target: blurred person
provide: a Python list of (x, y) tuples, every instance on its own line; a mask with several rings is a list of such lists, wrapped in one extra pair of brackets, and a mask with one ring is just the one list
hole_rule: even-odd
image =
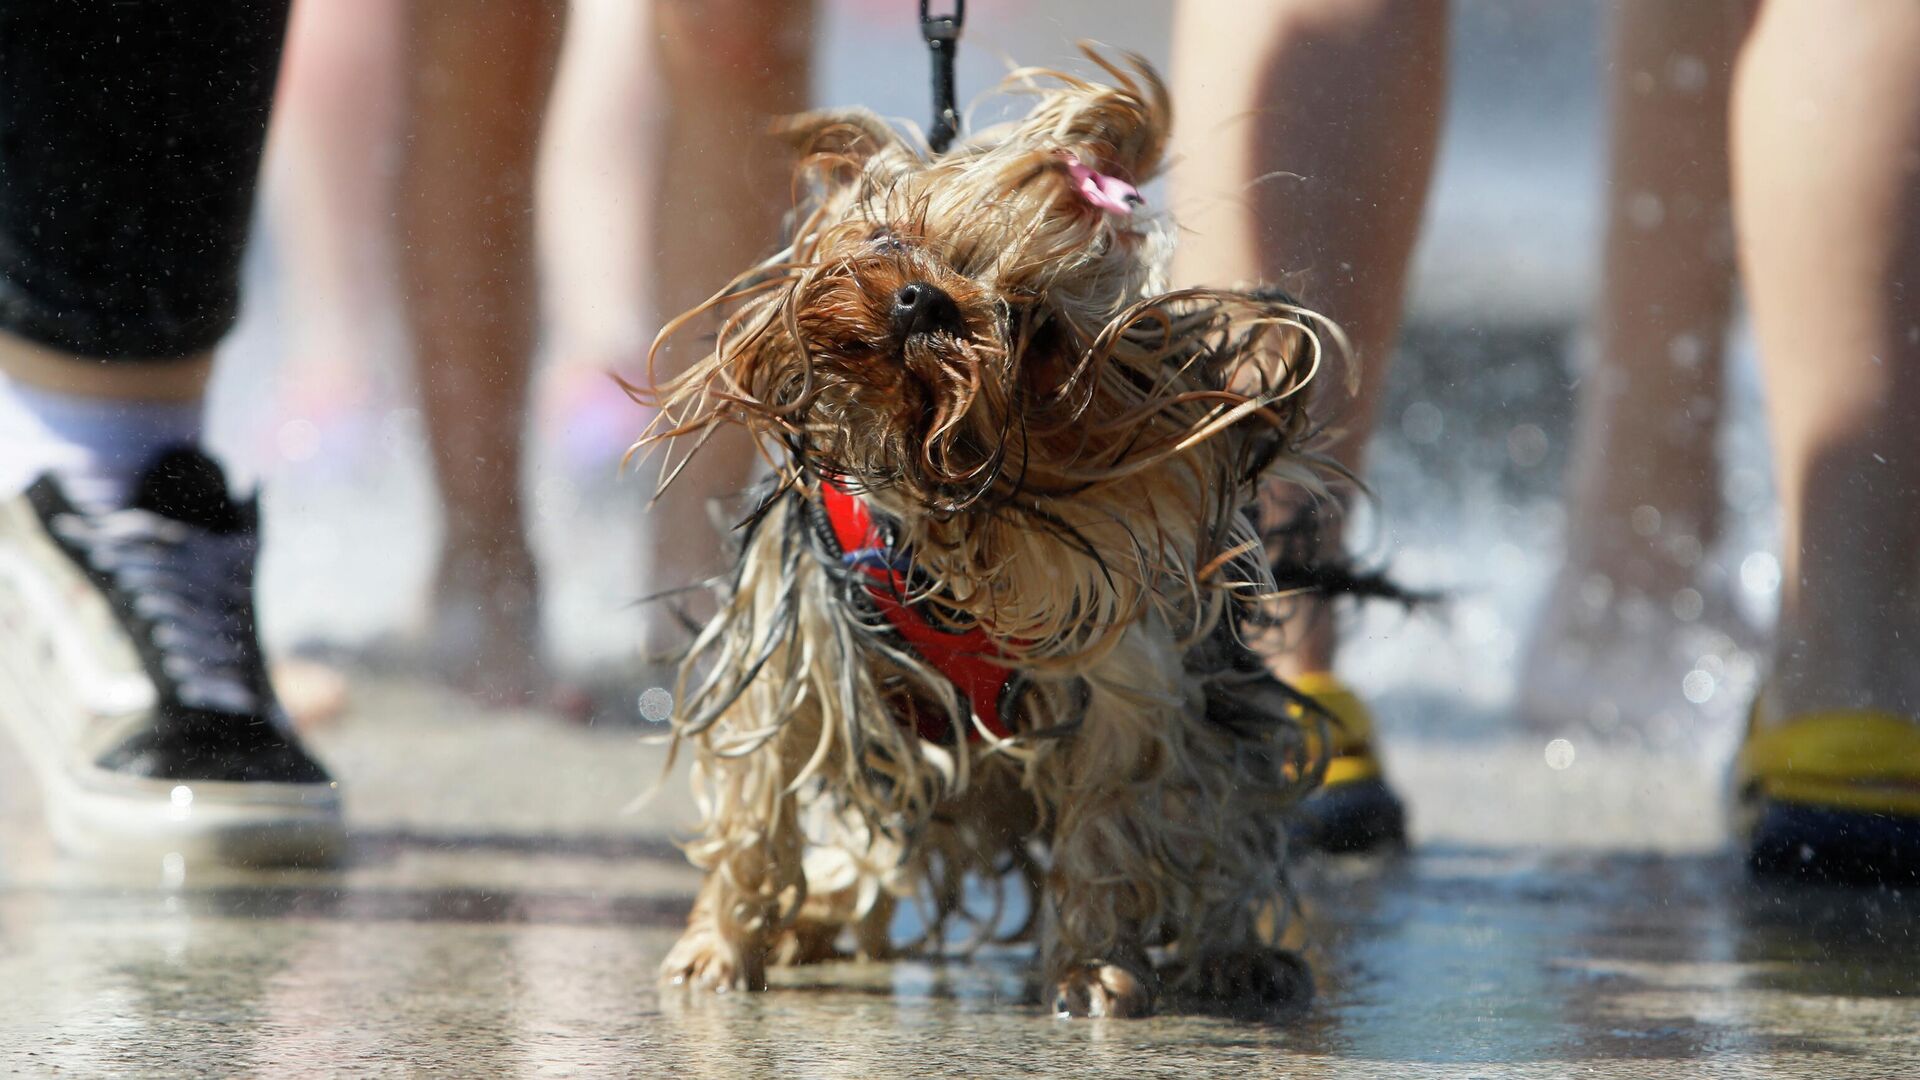
[[(282, 299), (288, 313), (288, 361), (277, 374), (277, 397), (325, 426), (366, 406), (369, 372), (352, 361), (389, 360), (398, 316), (386, 299), (393, 294), (392, 257), (381, 224), (388, 216), (398, 140), (401, 9), (390, 0), (332, 0), (328, 4), (295, 3), (290, 18), (263, 168), (262, 203), (278, 248), (300, 255)], [(347, 681), (329, 665), (299, 656), (282, 655), (274, 660), (275, 682), (288, 713), (304, 732), (336, 719), (347, 708)], [(339, 318), (341, 311), (359, 312), (361, 317)], [(300, 211), (279, 213), (277, 203)]]
[[(1226, 0), (1183, 0), (1175, 14), (1171, 96), (1185, 118), (1175, 132), (1174, 197), (1182, 228), (1172, 270), (1177, 285), (1259, 280), (1284, 283), (1347, 330), (1360, 376), (1358, 391), (1341, 409), (1328, 451), (1345, 468), (1359, 476), (1399, 327), (1406, 270), (1421, 220), (1444, 100), (1448, 13), (1444, 0), (1293, 0), (1249, 5)], [(1312, 843), (1355, 850), (1404, 838), (1404, 810), (1382, 774), (1366, 706), (1335, 673), (1336, 629), (1327, 602), (1308, 600), (1288, 614), (1285, 642), (1267, 642), (1276, 672), (1340, 717), (1325, 785), (1302, 810)], [(1335, 507), (1305, 508), (1280, 498), (1265, 509), (1271, 526), (1308, 511), (1317, 518), (1319, 544), (1337, 551), (1342, 525)]]
[(366, 406), (366, 377), (353, 369), (384, 361), (395, 345), (410, 355), (435, 484), (442, 497), (442, 529), (426, 616), (399, 652), (489, 705), (530, 701), (548, 689), (539, 641), (538, 583), (523, 514), (521, 434), (536, 338), (539, 297), (533, 243), (534, 174), (546, 104), (564, 28), (564, 0), (302, 1), (294, 9), (269, 161), (270, 208), (288, 265), (292, 385), (284, 392), (304, 410), (343, 411)]
[(1761, 351), (1783, 524), (1784, 577), (1772, 661), (1737, 768), (1753, 858), (1762, 868), (1909, 878), (1920, 872), (1920, 582), (1920, 440), (1910, 426), (1920, 411), (1920, 69), (1920, 5), (1766, 0), (1741, 52), (1734, 84), (1732, 159), (1739, 260)]
[(1736, 284), (1728, 142), (1733, 63), (1753, 10), (1749, 0), (1720, 0), (1675, 4), (1660, 0), (1620, 0), (1614, 11), (1608, 100), (1611, 125), (1601, 288), (1592, 321), (1597, 360), (1582, 375), (1567, 488), (1566, 555), (1532, 632), (1519, 672), (1518, 710), (1522, 723), (1555, 733), (1661, 720), (1681, 729), (1701, 712), (1685, 695), (1687, 675), (1702, 664), (1725, 676), (1746, 654), (1752, 635), (1733, 606), (1731, 575), (1713, 561), (1722, 532), (1723, 503), (1717, 442), (1724, 399), (1725, 344)]
[[(1737, 251), (1761, 347), (1784, 529), (1785, 581), (1769, 671), (1735, 770), (1750, 859), (1759, 869), (1904, 876), (1920, 867), (1920, 668), (1903, 660), (1920, 634), (1920, 444), (1899, 427), (1920, 401), (1920, 337), (1910, 293), (1920, 275), (1920, 71), (1909, 62), (1920, 44), (1920, 9), (1907, 4), (1836, 7), (1807, 0), (1767, 0), (1749, 29), (1750, 5), (1625, 3), (1618, 13), (1614, 177), (1597, 392), (1583, 402), (1568, 581), (1590, 566), (1656, 596), (1676, 589), (1718, 526), (1712, 439), (1730, 251)], [(1358, 0), (1274, 4), (1259, 32), (1191, 0), (1179, 14), (1175, 73), (1188, 114), (1259, 118), (1189, 133), (1181, 197), (1209, 191), (1218, 201), (1212, 224), (1190, 211), (1187, 221), (1208, 240), (1188, 244), (1175, 272), (1186, 281), (1281, 275), (1306, 268), (1305, 299), (1352, 326), (1363, 382), (1334, 455), (1356, 471), (1392, 334), (1405, 266), (1431, 155), (1431, 117), (1439, 102), (1438, 2)], [(1311, 621), (1303, 646), (1274, 663), (1310, 690), (1331, 690), (1336, 713), (1364, 712), (1329, 676), (1333, 637)], [(1384, 45), (1421, 15), (1432, 21), (1419, 73)], [(1731, 175), (1736, 247), (1714, 236), (1721, 175)], [(1360, 220), (1344, 237), (1314, 225), (1327, 201), (1356, 208)], [(1356, 739), (1351, 725), (1330, 773), (1332, 795), (1366, 765), (1337, 769)], [(1647, 662), (1596, 674), (1641, 681), (1662, 674), (1657, 650)], [(1615, 691), (1591, 682), (1562, 690), (1577, 710)], [(1306, 176), (1290, 199), (1265, 195), (1277, 169)], [(1664, 52), (1683, 67), (1657, 66), (1645, 92), (1635, 78)], [(1567, 632), (1551, 605), (1541, 637)], [(1391, 75), (1352, 79), (1355, 65), (1370, 63)], [(1357, 103), (1325, 96), (1355, 82)], [(1634, 236), (1672, 221), (1672, 234)], [(1731, 94), (1731, 124), (1719, 106)]]
[(537, 426), (561, 433), (561, 455), (571, 475), (619, 479), (610, 467), (632, 445), (635, 420), (634, 403), (607, 373), (624, 370), (637, 377), (655, 322), (650, 301), (649, 252), (654, 231), (654, 156), (661, 139), (660, 92), (650, 66), (633, 63), (636, 50), (651, 47), (649, 5), (627, 0), (572, 0), (559, 68), (543, 131), (536, 209), (546, 362), (540, 381)]
[(214, 350), (238, 312), (238, 276), (287, 14), (285, 1), (238, 5), (0, 4), (0, 100), (0, 389), (0, 720), (22, 748), (45, 793), (50, 826), (70, 849), (136, 848), (264, 862), (318, 861), (339, 848), (340, 796), (324, 767), (304, 751), (277, 703), (254, 624), (253, 581), (258, 550), (257, 501), (233, 496), (220, 466), (199, 448), (204, 398)]
[[(1, 586), (8, 595), (0, 628), (1, 714), (46, 788), (51, 825), (75, 850), (156, 849), (264, 862), (321, 861), (342, 841), (338, 785), (302, 747), (278, 702), (258, 642), (253, 596), (258, 503), (234, 498), (219, 465), (197, 447), (213, 350), (239, 309), (238, 275), (288, 12), (285, 2), (216, 13), (154, 5), (114, 5), (109, 18), (57, 9), (0, 8), (8, 39), (23, 43), (0, 69), (13, 105), (0, 173), (11, 181), (0, 204), (0, 371)], [(412, 31), (422, 39), (425, 112), (407, 170), (415, 244), (453, 247), (452, 257), (412, 257), (419, 326), (465, 343), (488, 364), (451, 374), (443, 351), (423, 365), (430, 393), (466, 403), (466, 417), (440, 410), (476, 458), (498, 455), (470, 429), (518, 408), (532, 332), (517, 310), (531, 258), (524, 215), (512, 210), (530, 191), (532, 128), (510, 116), (484, 115), (451, 82), (495, 103), (516, 97), (537, 113), (547, 51), (528, 47), (519, 65), (493, 56), (472, 34), (480, 23), (534, 40), (558, 17), (551, 5), (499, 4), (485, 13), (420, 6)], [(459, 459), (492, 480), (455, 486), (495, 514), (488, 525), (455, 524), (455, 544), (470, 538), (487, 570), (473, 607), (521, 615), (491, 590), (532, 584), (501, 552), (518, 523), (495, 505), (511, 496), (512, 469)], [(496, 299), (506, 312), (481, 311), (474, 326), (451, 325)], [(761, 77), (768, 53), (735, 54)], [(712, 264), (730, 266), (743, 257), (723, 248)], [(691, 19), (686, 40), (698, 42), (705, 22)], [(33, 117), (53, 115), (62, 125), (33, 127)], [(727, 215), (720, 232), (748, 233)]]
[[(699, 305), (772, 247), (781, 217), (790, 207), (791, 149), (766, 134), (769, 118), (799, 111), (807, 104), (814, 19), (813, 0), (654, 0), (655, 62), (660, 75), (664, 132), (655, 174), (658, 185), (653, 221), (652, 296), (656, 317), (668, 320)], [(737, 495), (747, 484), (758, 458), (743, 430), (720, 434), (686, 466), (649, 514), (649, 573), (656, 590), (678, 588), (723, 572), (727, 566), (725, 532), (707, 510), (714, 499)], [(645, 656), (668, 656), (685, 643), (684, 633), (665, 607), (656, 604), (642, 643)], [(652, 377), (664, 382), (701, 357), (669, 346)], [(708, 319), (700, 329), (718, 330), (717, 320)]]
[(407, 323), (430, 456), (443, 507), (441, 544), (425, 641), (441, 672), (486, 702), (524, 702), (543, 689), (536, 566), (527, 537), (521, 488), (522, 446), (539, 307), (534, 244), (534, 179), (541, 127), (563, 31), (564, 0), (408, 0), (404, 57), (408, 95), (396, 218)]
[(279, 395), (308, 413), (328, 414), (365, 405), (369, 368), (392, 361), (399, 320), (391, 226), (395, 180), (399, 169), (405, 97), (403, 58), (407, 8), (390, 0), (296, 0), (292, 8), (263, 169), (263, 215), (276, 251), (287, 264), (281, 303), (285, 313), (287, 360), (279, 376)]
[[(536, 171), (559, 192), (542, 199), (547, 271), (558, 283), (550, 342), (644, 380), (641, 290), (619, 291), (646, 279), (656, 313), (674, 314), (697, 305), (775, 240), (789, 153), (765, 132), (770, 118), (805, 107), (811, 45), (812, 8), (751, 0), (662, 0), (651, 7), (579, 0), (570, 14), (555, 0), (414, 0), (406, 6), (401, 49), (360, 48), (309, 78), (290, 78), (282, 140), (290, 155), (315, 144), (341, 149), (366, 130), (338, 123), (340, 83), (361, 78), (369, 54), (403, 62), (408, 99), (395, 219), (408, 330), (445, 526), (423, 641), (439, 673), (488, 702), (524, 701), (545, 691), (549, 680), (540, 645), (538, 572), (528, 539), (521, 488), (522, 448), (539, 314), (534, 227)], [(649, 511), (645, 524), (648, 591), (673, 589), (719, 571), (723, 542), (705, 508), (744, 489), (754, 459), (741, 440), (702, 456)], [(371, 234), (380, 222), (363, 209), (304, 183), (290, 190), (280, 209), (289, 223), (331, 219), (336, 230)], [(299, 8), (290, 66), (339, 40), (345, 23), (377, 38), (352, 7), (306, 3)], [(296, 223), (288, 234), (297, 274), (339, 280), (351, 250), (320, 241), (329, 231)], [(672, 612), (657, 604), (646, 624), (641, 654), (658, 659), (682, 643)], [(631, 55), (652, 38), (659, 86), (651, 91)], [(634, 147), (641, 131), (658, 137), (652, 184)], [(661, 118), (649, 131), (636, 111), (658, 98)], [(342, 288), (332, 295), (355, 305), (378, 301)], [(331, 322), (366, 322), (364, 311), (334, 312)], [(670, 378), (680, 360), (670, 355), (657, 376)], [(544, 132), (549, 160), (537, 171)]]

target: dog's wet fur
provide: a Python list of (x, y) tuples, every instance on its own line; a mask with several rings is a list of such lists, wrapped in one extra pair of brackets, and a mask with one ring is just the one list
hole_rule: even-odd
[[(1010, 87), (1035, 101), (1024, 119), (983, 132), (934, 157), (865, 110), (808, 113), (781, 126), (800, 154), (790, 244), (664, 332), (662, 341), (712, 312), (723, 320), (711, 352), (654, 396), (661, 416), (644, 441), (673, 458), (723, 424), (745, 425), (772, 459), (776, 481), (741, 529), (738, 560), (683, 666), (674, 740), (692, 749), (705, 826), (687, 852), (708, 873), (685, 933), (664, 964), (666, 978), (716, 990), (764, 987), (767, 965), (829, 960), (849, 938), (862, 955), (885, 956), (894, 905), (915, 896), (932, 905), (935, 945), (943, 922), (960, 916), (963, 878), (1020, 873), (1034, 888), (1042, 978), (1059, 1010), (1079, 1015), (1142, 1016), (1162, 1001), (1207, 1001), (1234, 1010), (1295, 1007), (1312, 980), (1279, 943), (1289, 921), (1287, 814), (1318, 781), (1314, 707), (1271, 676), (1245, 642), (1277, 590), (1251, 508), (1262, 484), (1319, 492), (1325, 464), (1310, 452), (1309, 385), (1345, 351), (1338, 328), (1273, 289), (1167, 289), (1170, 223), (1156, 214), (1103, 211), (1074, 189), (1069, 162), (1139, 185), (1159, 170), (1172, 112), (1162, 82), (1141, 59), (1089, 52), (1106, 82), (1049, 71), (1016, 72)], [(954, 685), (903, 642), (872, 602), (873, 576), (847, 563), (817, 523), (822, 483), (861, 497), (913, 568), (901, 598), (943, 628), (982, 628), (1016, 679), (1003, 739), (978, 722)], [(929, 716), (950, 738), (922, 738)]]

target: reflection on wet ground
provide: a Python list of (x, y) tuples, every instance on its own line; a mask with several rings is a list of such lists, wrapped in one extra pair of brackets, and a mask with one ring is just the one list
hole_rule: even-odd
[[(1395, 761), (1413, 798), (1420, 841), (1411, 855), (1308, 865), (1299, 875), (1318, 997), (1303, 1017), (1277, 1026), (1195, 1015), (1136, 1022), (1056, 1022), (1040, 1005), (1019, 949), (992, 950), (968, 959), (839, 965), (778, 973), (771, 994), (692, 998), (656, 987), (652, 971), (677, 928), (694, 881), (668, 840), (685, 809), (670, 793), (643, 814), (621, 816), (620, 805), (656, 773), (660, 752), (627, 732), (576, 730), (536, 716), (480, 718), (405, 688), (366, 696), (353, 721), (324, 740), (356, 796), (357, 848), (341, 871), (253, 874), (194, 867), (174, 886), (156, 868), (87, 866), (54, 858), (41, 834), (29, 784), (10, 756), (0, 767), (0, 1070), (199, 1075), (300, 1072), (765, 1075), (1414, 1075), (1898, 1075), (1920, 1069), (1916, 899), (1907, 893), (1757, 885), (1701, 831), (1666, 830), (1635, 846), (1630, 831), (1694, 815), (1707, 781), (1590, 748), (1572, 769), (1548, 770), (1535, 746), (1414, 747)], [(536, 784), (505, 750), (536, 737), (555, 768)], [(1474, 842), (1476, 788), (1509, 823), (1496, 842)], [(461, 824), (459, 792), (493, 791), (487, 816)], [(434, 735), (458, 743), (440, 756), (403, 753)], [(369, 720), (400, 703), (416, 718), (403, 725)], [(1566, 825), (1584, 804), (1595, 827), (1571, 838)], [(1512, 776), (1496, 797), (1480, 772)], [(406, 776), (410, 798), (381, 788)]]

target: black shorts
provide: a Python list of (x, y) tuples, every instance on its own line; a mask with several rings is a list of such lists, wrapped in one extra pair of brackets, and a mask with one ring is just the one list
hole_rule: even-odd
[(217, 343), (238, 315), (240, 269), (290, 0), (0, 0), (0, 329), (66, 352), (104, 359), (170, 359), (201, 352)]

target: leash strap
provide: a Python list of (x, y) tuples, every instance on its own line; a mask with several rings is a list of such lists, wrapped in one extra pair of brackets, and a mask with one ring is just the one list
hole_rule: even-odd
[(965, 0), (953, 0), (953, 9), (950, 14), (934, 15), (929, 13), (930, 0), (920, 0), (919, 11), (921, 33), (929, 48), (932, 61), (932, 87), (934, 106), (934, 122), (928, 134), (929, 147), (936, 153), (945, 153), (959, 131), (960, 119), (955, 106), (955, 74), (954, 63), (958, 40), (964, 20)]

